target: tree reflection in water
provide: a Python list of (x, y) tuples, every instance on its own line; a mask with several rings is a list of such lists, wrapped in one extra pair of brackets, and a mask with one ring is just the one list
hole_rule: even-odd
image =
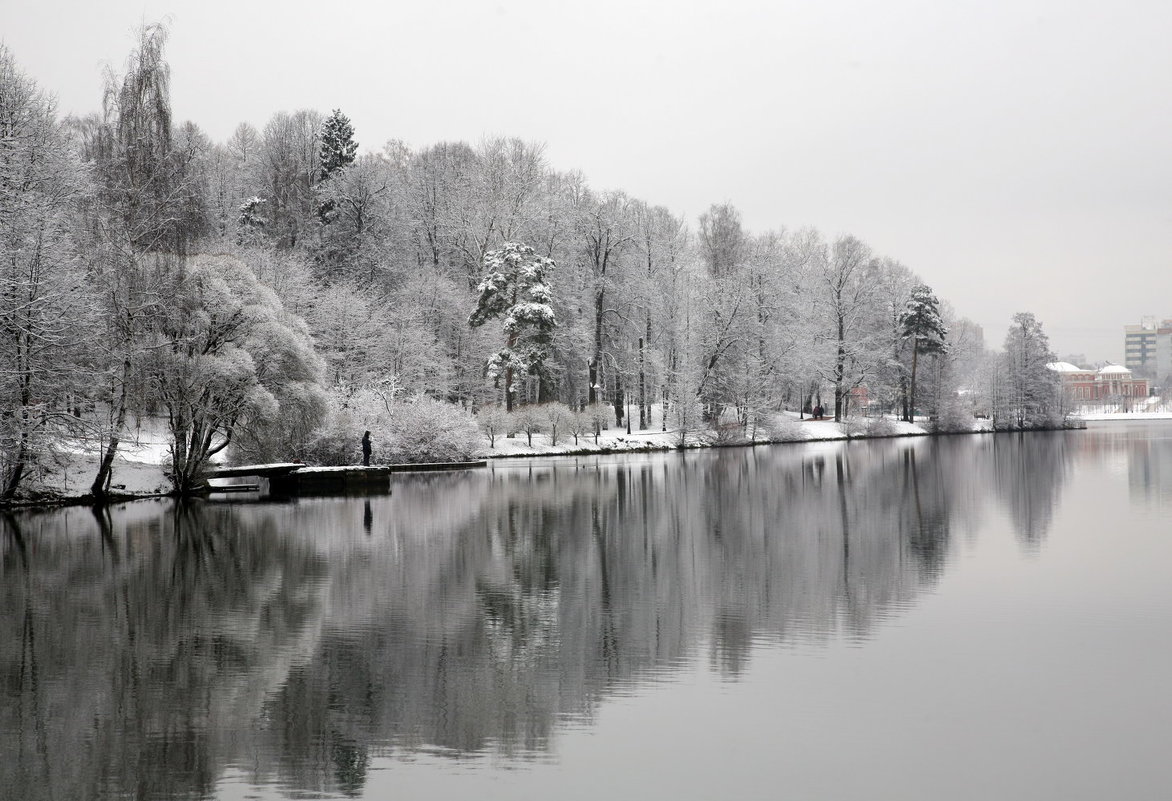
[(96, 514), (80, 509), (12, 514), (3, 517), (0, 652), (5, 697), (0, 716), (0, 784), (26, 799), (131, 795), (148, 798), (206, 797), (227, 768), (298, 791), (361, 795), (371, 758), (425, 750), (460, 757), (489, 753), (513, 759), (541, 758), (566, 717), (589, 721), (605, 697), (700, 658), (730, 680), (747, 670), (756, 643), (817, 643), (839, 637), (862, 639), (936, 581), (949, 562), (953, 531), (975, 528), (984, 494), (1003, 497), (1024, 543), (1040, 543), (1066, 472), (1065, 438), (1035, 436), (934, 439), (730, 450), (624, 459), (569, 459), (531, 466), (496, 464), (488, 471), (402, 478), (391, 496), (247, 505), (137, 503)]

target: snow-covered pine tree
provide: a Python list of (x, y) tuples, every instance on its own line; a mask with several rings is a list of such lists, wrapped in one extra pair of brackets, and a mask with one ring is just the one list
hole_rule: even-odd
[(238, 232), (238, 240), (242, 243), (253, 243), (259, 240), (259, 236), (263, 231), (269, 220), (261, 213), (266, 200), (254, 195), (239, 205), (237, 222)]
[(517, 373), (536, 375), (539, 382), (539, 399), (544, 395), (542, 388), (546, 381), (543, 365), (549, 351), (557, 321), (551, 304), (552, 296), (545, 278), (556, 266), (551, 259), (538, 256), (532, 247), (521, 243), (508, 242), (498, 249), (487, 252), (483, 257), (484, 277), (478, 287), (477, 307), (468, 320), (471, 327), (479, 327), (491, 319), (503, 317), (504, 347), (490, 358), (487, 365), (487, 374), (496, 381), (503, 376), (505, 385), (506, 410), (511, 411), (516, 390), (514, 379)]
[(909, 401), (905, 419), (908, 423), (913, 421), (916, 399), (918, 357), (920, 353), (939, 353), (945, 351), (947, 330), (939, 312), (939, 301), (930, 287), (922, 284), (913, 288), (911, 295), (899, 319), (903, 340), (912, 342), (912, 365), (910, 377)]
[(319, 157), (321, 169), (321, 181), (326, 180), (336, 171), (352, 164), (356, 158), (357, 142), (353, 140), (354, 130), (349, 118), (337, 108), (322, 124), (320, 135)]

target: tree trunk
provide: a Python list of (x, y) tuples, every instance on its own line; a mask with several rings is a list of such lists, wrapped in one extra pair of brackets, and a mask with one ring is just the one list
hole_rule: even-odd
[(24, 474), (28, 459), (28, 435), (29, 417), (31, 372), (26, 368), (20, 380), (21, 384), (20, 399), (21, 405), (19, 411), (14, 413), (14, 417), (18, 414), (21, 422), (18, 450), (9, 476), (9, 480), (3, 491), (3, 500), (10, 500), (14, 497)]
[(908, 412), (905, 419), (909, 423), (914, 422), (914, 417), (916, 405), (916, 389), (918, 358), (918, 340), (913, 339), (913, 357), (910, 381)]
[(127, 388), (131, 366), (129, 360), (124, 360), (122, 367), (122, 376), (114, 423), (110, 432), (110, 438), (91, 487), (91, 492), (96, 502), (103, 503), (108, 495), (108, 488), (112, 471), (112, 464), (120, 444), (121, 433), (124, 426), (127, 414)]
[[(505, 387), (504, 387), (506, 407), (506, 412), (513, 412), (514, 383), (514, 369), (511, 365), (511, 359), (509, 364), (505, 370)], [(506, 347), (511, 354), (516, 346), (518, 337), (517, 334), (511, 334), (506, 341)]]
[(7, 501), (12, 499), (15, 495), (23, 476), (27, 458), (26, 437), (26, 433), (22, 431), (18, 452), (11, 472), (9, 476), (9, 480), (4, 490), (3, 499)]
[(834, 375), (834, 422), (841, 422), (844, 414), (842, 385), (845, 372), (846, 351), (845, 346), (845, 319), (840, 315), (837, 322), (837, 351)]
[(639, 429), (644, 431), (647, 427), (648, 417), (648, 411), (646, 395), (646, 383), (645, 366), (644, 337), (639, 338), (639, 378), (638, 395), (639, 417)]
[(602, 357), (602, 340), (605, 290), (600, 288), (595, 291), (594, 306), (594, 351), (589, 364), (589, 376), (588, 399), (589, 404), (594, 404), (598, 399), (596, 391), (598, 372)]

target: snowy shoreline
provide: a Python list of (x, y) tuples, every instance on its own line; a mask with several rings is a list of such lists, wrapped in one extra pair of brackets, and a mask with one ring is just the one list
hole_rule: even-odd
[[(971, 430), (955, 432), (931, 432), (921, 425), (884, 418), (863, 418), (842, 423), (787, 416), (788, 426), (782, 437), (761, 437), (751, 440), (729, 439), (724, 441), (708, 430), (689, 437), (687, 443), (681, 447), (677, 431), (631, 431), (612, 428), (601, 432), (596, 443), (593, 434), (579, 437), (576, 445), (571, 435), (560, 436), (557, 445), (551, 445), (547, 434), (536, 434), (532, 446), (521, 432), (512, 437), (498, 436), (491, 448), (486, 437), (473, 458), (493, 460), (550, 456), (604, 455), (774, 445), (982, 433), (995, 433), (988, 419), (976, 419)], [(129, 448), (116, 459), (111, 503), (173, 496), (164, 472), (162, 449), (148, 440)], [(69, 454), (61, 468), (44, 477), (37, 495), (0, 506), (9, 509), (78, 505), (93, 502), (88, 490), (97, 466), (97, 455), (80, 452)], [(1104, 412), (1079, 415), (1073, 419), (1080, 423), (1103, 422), (1172, 421), (1172, 412)], [(868, 431), (867, 426), (875, 427), (875, 420), (882, 420), (881, 430)]]
[[(510, 438), (498, 436), (492, 448), (486, 436), (472, 455), (477, 459), (494, 459), (573, 455), (601, 455), (622, 453), (665, 452), (680, 449), (678, 431), (634, 431), (627, 435), (623, 429), (611, 428), (602, 432), (595, 443), (593, 434), (580, 437), (576, 446), (571, 435), (559, 437), (558, 445), (550, 445), (547, 433), (535, 434), (533, 446), (521, 432)], [(163, 431), (146, 424), (116, 458), (109, 503), (174, 496), (164, 472), (167, 439)], [(904, 436), (924, 436), (930, 434), (922, 426), (892, 420), (886, 421), (884, 434), (855, 431), (848, 436), (845, 424), (826, 420), (799, 419), (790, 416), (784, 438), (767, 439), (760, 437), (753, 441), (720, 441), (709, 431), (690, 436), (684, 450)], [(29, 508), (87, 504), (93, 501), (88, 489), (97, 470), (97, 455), (86, 450), (78, 450), (64, 455), (59, 466), (42, 477), (35, 495), (17, 500), (0, 508)]]

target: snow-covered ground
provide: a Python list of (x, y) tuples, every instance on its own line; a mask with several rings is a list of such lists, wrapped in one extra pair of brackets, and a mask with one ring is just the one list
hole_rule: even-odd
[[(625, 428), (612, 427), (601, 432), (596, 442), (593, 434), (578, 437), (577, 443), (572, 435), (559, 434), (556, 445), (551, 443), (551, 437), (547, 433), (534, 434), (530, 446), (523, 431), (510, 438), (498, 436), (492, 447), (486, 437), (477, 455), (484, 458), (498, 458), (520, 456), (578, 454), (582, 453), (660, 450), (674, 449), (681, 443), (678, 430), (663, 431), (661, 427), (645, 431), (634, 429), (627, 435)], [(860, 438), (879, 436), (914, 436), (928, 434), (924, 426), (885, 418), (882, 423), (876, 424), (876, 418), (863, 418), (846, 423), (836, 423), (830, 420), (799, 419), (796, 413), (786, 412), (778, 415), (778, 424), (773, 427), (774, 436), (761, 429), (754, 442), (802, 442), (846, 439), (848, 435)], [(710, 447), (725, 444), (750, 444), (745, 440), (731, 436), (722, 441), (713, 431), (703, 431), (687, 436), (687, 447)], [(987, 430), (987, 421), (975, 420), (973, 431)]]
[[(663, 431), (657, 418), (655, 430), (625, 432), (625, 428), (612, 427), (601, 432), (596, 442), (593, 435), (579, 436), (576, 444), (572, 435), (559, 433), (556, 446), (547, 433), (534, 433), (531, 447), (523, 432), (510, 438), (498, 436), (493, 447), (485, 436), (476, 454), (477, 458), (489, 458), (607, 452), (631, 452), (674, 449), (681, 443), (677, 430)], [(136, 426), (121, 448), (114, 464), (112, 486), (117, 493), (145, 496), (166, 493), (170, 487), (162, 469), (168, 454), (166, 430), (161, 421), (144, 420)], [(827, 420), (799, 419), (796, 413), (786, 412), (778, 414), (772, 426), (772, 438), (763, 429), (757, 433), (756, 442), (801, 442), (842, 440), (850, 436), (860, 438), (879, 436), (918, 436), (928, 433), (923, 425), (907, 423), (889, 418), (859, 418), (842, 424)], [(38, 476), (31, 486), (62, 498), (76, 498), (87, 494), (98, 467), (99, 453), (95, 446), (78, 445), (61, 456), (60, 465)], [(726, 444), (747, 444), (732, 435), (740, 432), (734, 430), (723, 440), (710, 430), (688, 435), (687, 447), (709, 447)], [(973, 431), (989, 430), (988, 420), (973, 420)]]
[[(60, 466), (47, 471), (31, 485), (37, 489), (62, 498), (74, 498), (88, 494), (99, 465), (98, 453), (74, 452), (63, 458)], [(114, 493), (144, 496), (161, 494), (169, 491), (170, 484), (163, 472), (162, 460), (152, 461), (142, 459), (142, 453), (124, 454), (115, 456), (111, 486)]]
[(1172, 419), (1172, 405), (1158, 397), (1149, 397), (1126, 406), (1122, 404), (1107, 404), (1081, 407), (1075, 416), (1085, 421), (1161, 420), (1167, 420)]
[[(144, 496), (165, 493), (170, 490), (170, 483), (164, 474), (163, 464), (169, 456), (166, 424), (161, 420), (145, 417), (132, 422), (127, 435), (121, 443), (112, 468), (111, 487), (115, 493)], [(63, 498), (75, 498), (87, 494), (97, 473), (103, 443), (75, 443), (59, 456), (57, 465), (34, 477), (29, 486), (39, 491), (44, 491)]]
[(1075, 416), (1079, 419), (1086, 421), (1163, 420), (1172, 420), (1172, 412), (1160, 411), (1162, 412), (1140, 411), (1123, 412), (1081, 412)]

